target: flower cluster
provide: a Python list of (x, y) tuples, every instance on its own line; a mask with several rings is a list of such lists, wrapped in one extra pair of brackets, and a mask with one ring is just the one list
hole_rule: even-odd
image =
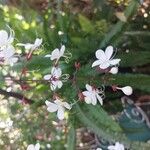
[[(44, 79), (50, 83), (50, 87), (52, 91), (56, 91), (58, 87), (59, 90), (63, 85), (62, 78), (63, 74), (62, 76), (62, 71), (60, 67), (59, 66), (59, 61), (61, 57), (64, 57), (65, 47), (63, 44), (60, 49), (60, 50), (57, 48), (53, 50), (51, 54), (46, 55), (45, 57), (49, 57), (51, 61), (54, 61), (54, 65), (51, 70), (51, 74), (48, 74), (44, 76)], [(71, 105), (66, 102), (63, 102), (61, 98), (57, 96), (55, 96), (55, 100), (52, 100), (55, 102), (53, 103), (46, 100), (45, 103), (46, 104), (48, 108), (46, 109), (50, 112), (56, 112), (57, 110), (57, 116), (59, 120), (63, 120), (65, 116), (65, 108), (69, 110), (71, 109)]]
[[(47, 107), (47, 111), (52, 112), (50, 113), (56, 112), (57, 114), (58, 119), (61, 120), (65, 119), (65, 113), (66, 109), (71, 110), (73, 105), (76, 103), (70, 104), (65, 101), (57, 94), (57, 90), (62, 88), (63, 86), (63, 82), (68, 80), (69, 76), (68, 74), (62, 74), (62, 70), (59, 64), (60, 59), (64, 57), (66, 61), (69, 58), (65, 52), (65, 47), (63, 44), (60, 49), (57, 48), (52, 51), (51, 54), (46, 55), (45, 57), (50, 58), (50, 61), (52, 61), (53, 65), (49, 74), (44, 75), (44, 81), (46, 81), (50, 84), (50, 88), (53, 93), (53, 97), (51, 101), (46, 100), (45, 103)], [(112, 46), (108, 46), (105, 51), (98, 49), (95, 53), (97, 60), (92, 63), (91, 68), (96, 67), (105, 73), (117, 74), (118, 72), (118, 67), (121, 60), (122, 59), (115, 59), (114, 56), (114, 49)], [(8, 64), (12, 64), (18, 61), (18, 59), (15, 54), (15, 49), (13, 45), (14, 39), (14, 33), (12, 29), (10, 29), (10, 33), (9, 34), (4, 30), (0, 30), (0, 62)], [(80, 91), (81, 97), (78, 98), (84, 99), (85, 103), (94, 105), (98, 104), (98, 101), (102, 106), (103, 104), (103, 100), (105, 95), (104, 93), (105, 91), (99, 87), (97, 87), (94, 85), (86, 83), (85, 88), (85, 90)], [(26, 61), (29, 61), (32, 57), (33, 52), (38, 49), (41, 45), (42, 43), (42, 39), (38, 38), (33, 42), (35, 43), (25, 43), (27, 44), (19, 43), (15, 45), (20, 46), (26, 48), (24, 49), (28, 52), (26, 56)], [(132, 87), (128, 86), (123, 87), (119, 87), (115, 85), (112, 85), (112, 89), (115, 91), (120, 90), (126, 95), (130, 95), (134, 92), (133, 91)], [(124, 146), (118, 142), (114, 145), (108, 146), (108, 150), (124, 150)], [(28, 146), (27, 150), (39, 150), (40, 148), (40, 144), (38, 143), (35, 145), (32, 144)], [(75, 63), (76, 70), (77, 72), (80, 68), (80, 63)], [(23, 68), (22, 71), (25, 76), (26, 68)], [(97, 150), (100, 149), (99, 147)]]

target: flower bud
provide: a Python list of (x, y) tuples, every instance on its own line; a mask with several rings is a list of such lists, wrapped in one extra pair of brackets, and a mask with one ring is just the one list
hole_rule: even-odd
[(113, 74), (117, 74), (118, 72), (118, 67), (112, 67), (109, 72)]
[(133, 93), (133, 90), (131, 86), (126, 86), (122, 88), (117, 87), (117, 89), (123, 90), (122, 91), (124, 94), (129, 96), (130, 95)]

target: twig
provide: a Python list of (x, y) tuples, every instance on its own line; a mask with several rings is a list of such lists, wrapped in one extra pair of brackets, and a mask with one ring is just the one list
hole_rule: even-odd
[(20, 100), (24, 100), (25, 102), (29, 104), (33, 104), (35, 102), (33, 100), (29, 99), (26, 97), (18, 93), (12, 92), (8, 92), (2, 89), (0, 89), (0, 94), (5, 96), (12, 97), (16, 98)]

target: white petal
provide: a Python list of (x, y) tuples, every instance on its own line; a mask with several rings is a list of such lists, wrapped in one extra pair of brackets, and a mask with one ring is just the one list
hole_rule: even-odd
[(52, 83), (50, 85), (52, 91), (53, 91), (57, 88), (57, 84), (54, 84), (56, 83), (52, 81)]
[(65, 49), (65, 45), (62, 45), (61, 49), (60, 50), (60, 56), (63, 56), (64, 54)]
[(60, 68), (57, 68), (53, 67), (51, 71), (51, 74), (53, 74), (53, 76), (57, 78), (61, 77), (62, 72)]
[(24, 45), (26, 46), (24, 46), (26, 50), (33, 49), (31, 48), (35, 45), (28, 43), (26, 44)]
[(106, 56), (103, 50), (97, 50), (95, 56), (96, 54), (96, 58), (103, 61), (107, 60)]
[(83, 91), (85, 92), (82, 92), (84, 96), (91, 98), (91, 92), (87, 91)]
[(12, 65), (18, 61), (18, 58), (14, 57), (9, 57), (11, 58), (8, 58), (4, 61), (7, 61), (5, 62)]
[(108, 60), (112, 57), (113, 51), (113, 47), (112, 46), (108, 46), (105, 51), (105, 54)]
[(37, 47), (39, 47), (42, 43), (42, 39), (37, 38), (35, 41), (34, 45)]
[(64, 118), (64, 108), (63, 107), (59, 107), (58, 112), (57, 110), (57, 115), (58, 119), (63, 120)]
[(103, 100), (97, 93), (96, 96), (101, 105), (103, 105)]
[(108, 150), (116, 150), (115, 147), (116, 146), (108, 146)]
[(54, 49), (51, 54), (51, 60), (58, 59), (60, 58), (60, 54), (59, 49)]
[(98, 66), (99, 65), (103, 63), (103, 61), (101, 60), (97, 60), (93, 62), (92, 67)]
[(35, 146), (35, 150), (39, 150), (40, 148), (40, 144), (38, 142)]
[(57, 68), (56, 67), (52, 67), (51, 72), (51, 73), (54, 77), (56, 73), (57, 75)]
[(49, 54), (45, 55), (45, 57), (52, 57), (50, 56), (52, 55)]
[(88, 84), (86, 84), (86, 89), (91, 92), (92, 92), (92, 86), (91, 86)]
[(8, 33), (4, 30), (0, 30), (0, 46), (5, 46), (3, 45), (7, 44), (8, 37)]
[(70, 110), (71, 109), (71, 105), (66, 102), (63, 102), (63, 106), (68, 109)]
[(58, 88), (61, 88), (63, 84), (62, 81), (58, 80), (57, 82), (56, 80)]
[(117, 65), (121, 60), (122, 59), (113, 59), (108, 62), (112, 65)]
[(111, 65), (107, 62), (105, 62), (99, 66), (101, 69), (106, 69)]
[(46, 80), (50, 80), (51, 76), (51, 74), (48, 74), (44, 76), (45, 81)]
[(45, 101), (45, 104), (49, 107), (46, 109), (50, 112), (56, 112), (58, 110), (58, 106), (55, 104), (48, 101)]
[(34, 146), (35, 145), (31, 144), (27, 147), (27, 150), (35, 150)]
[(4, 53), (4, 57), (7, 58), (12, 57), (14, 55), (15, 51), (14, 47), (10, 45), (11, 46), (9, 46), (3, 51)]
[(91, 104), (91, 98), (89, 97), (85, 97), (84, 99), (87, 104)]
[(95, 95), (93, 94), (91, 98), (92, 99), (91, 102), (94, 106), (95, 105), (97, 104), (97, 100)]

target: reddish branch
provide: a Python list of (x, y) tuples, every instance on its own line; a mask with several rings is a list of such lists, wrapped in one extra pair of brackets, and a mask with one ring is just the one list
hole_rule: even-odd
[(2, 89), (0, 89), (0, 94), (5, 96), (17, 98), (17, 99), (21, 100), (26, 103), (30, 104), (34, 103), (34, 101), (30, 99), (29, 99), (26, 97), (18, 93), (12, 92), (8, 92)]

